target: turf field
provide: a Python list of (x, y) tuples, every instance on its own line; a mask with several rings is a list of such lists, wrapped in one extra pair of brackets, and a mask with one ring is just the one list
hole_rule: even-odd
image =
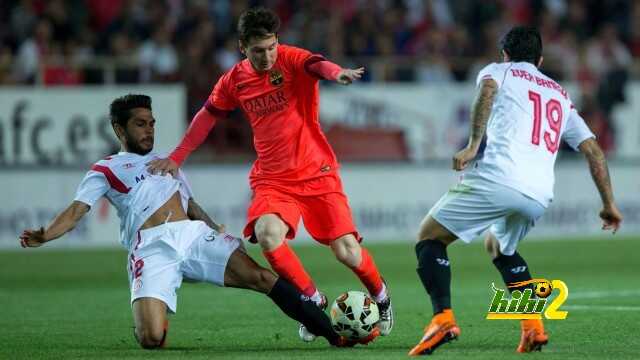
[[(229, 359), (379, 359), (402, 358), (421, 335), (421, 330), (430, 317), (430, 306), (415, 273), (415, 259), (412, 245), (408, 244), (372, 245), (371, 250), (391, 288), (396, 314), (396, 325), (391, 337), (381, 338), (369, 346), (350, 349), (332, 349), (321, 339), (311, 344), (301, 343), (297, 336), (297, 324), (282, 316), (266, 297), (251, 292), (200, 285), (185, 284), (179, 294), (178, 314), (172, 317), (167, 349), (163, 351), (139, 350), (133, 338), (125, 267), (127, 255), (122, 251), (24, 251), (0, 253), (0, 301), (3, 311), (0, 321), (0, 359), (73, 358), (102, 359), (111, 358), (182, 359), (224, 358)], [(563, 308), (570, 312), (567, 321), (546, 321), (551, 343), (542, 352), (526, 356), (539, 359), (640, 359), (640, 340), (637, 336), (640, 325), (640, 259), (640, 238), (607, 237), (601, 240), (577, 241), (562, 240), (524, 243), (520, 251), (527, 259), (535, 276), (565, 280), (571, 293)], [(514, 353), (519, 337), (518, 323), (512, 320), (492, 321), (484, 319), (491, 296), (490, 283), (500, 284), (500, 278), (479, 244), (468, 245), (456, 244), (449, 251), (453, 272), (453, 303), (462, 333), (460, 340), (442, 347), (433, 356), (443, 359), (485, 359), (522, 358)], [(333, 259), (328, 249), (318, 246), (304, 246), (296, 248), (309, 271), (330, 298), (335, 298), (342, 290), (362, 288), (355, 278)], [(264, 263), (254, 246), (251, 252)]]

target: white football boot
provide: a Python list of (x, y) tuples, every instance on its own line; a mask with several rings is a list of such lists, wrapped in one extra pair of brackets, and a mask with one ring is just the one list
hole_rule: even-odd
[[(309, 331), (303, 324), (299, 324), (299, 335), (302, 341), (307, 342), (311, 342), (315, 340), (317, 336)], [(328, 305), (328, 301), (327, 297), (323, 294), (321, 292), (321, 298), (320, 303), (316, 303), (317, 306), (324, 311), (325, 311)]]

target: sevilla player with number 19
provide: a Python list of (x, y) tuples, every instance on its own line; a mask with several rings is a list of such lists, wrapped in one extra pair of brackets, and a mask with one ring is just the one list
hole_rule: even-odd
[[(203, 142), (215, 123), (235, 108), (241, 108), (252, 127), (257, 158), (250, 175), (250, 184), (253, 194), (244, 235), (261, 246), (265, 257), (273, 269), (321, 307), (326, 307), (326, 297), (320, 293), (287, 242), (295, 237), (300, 217), (311, 235), (319, 243), (330, 246), (337, 259), (348, 267), (357, 275), (379, 306), (380, 314), (379, 333), (385, 336), (390, 332), (393, 324), (391, 303), (386, 286), (371, 256), (360, 244), (361, 238), (356, 230), (338, 172), (338, 162), (320, 127), (318, 116), (318, 80), (323, 79), (346, 85), (361, 77), (364, 69), (344, 69), (321, 56), (299, 48), (279, 44), (277, 33), (280, 21), (276, 14), (264, 8), (249, 9), (241, 15), (238, 24), (240, 50), (247, 58), (237, 64), (219, 79), (207, 101), (194, 118), (182, 141), (169, 157), (151, 162), (149, 167), (152, 172), (175, 172), (190, 153)], [(304, 341), (312, 341), (315, 336), (304, 327), (300, 327), (299, 334)]]
[[(441, 345), (459, 336), (460, 332), (452, 312), (450, 292), (451, 272), (446, 247), (458, 238), (467, 243), (489, 229), (486, 247), (493, 258), (493, 262), (507, 284), (532, 279), (527, 264), (515, 249), (551, 202), (553, 196), (554, 166), (561, 139), (584, 154), (603, 203), (601, 214), (604, 229), (618, 230), (622, 217), (615, 204), (605, 158), (593, 135), (573, 106), (565, 90), (538, 69), (542, 63), (542, 42), (539, 32), (535, 28), (515, 27), (502, 40), (503, 62), (487, 65), (477, 76), (478, 93), (472, 108), (470, 136), (468, 146), (453, 157), (453, 168), (458, 171), (465, 169), (475, 157), (486, 129), (487, 143), (483, 158), (479, 160), (463, 175), (462, 180), (439, 200), (422, 222), (415, 250), (418, 260), (418, 275), (431, 299), (434, 315), (419, 343), (410, 351), (410, 355), (428, 355)], [(538, 350), (549, 341), (541, 320), (521, 320), (521, 338), (517, 352), (529, 352)]]

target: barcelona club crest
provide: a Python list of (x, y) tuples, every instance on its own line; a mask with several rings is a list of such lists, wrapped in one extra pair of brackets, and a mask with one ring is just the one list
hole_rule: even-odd
[(270, 71), (269, 76), (270, 83), (275, 86), (279, 86), (283, 84), (284, 80), (284, 77), (282, 73), (278, 70), (275, 69)]

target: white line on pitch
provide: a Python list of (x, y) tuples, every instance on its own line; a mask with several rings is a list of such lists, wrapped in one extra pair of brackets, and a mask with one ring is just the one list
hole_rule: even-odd
[(619, 306), (597, 305), (567, 305), (562, 307), (563, 309), (572, 310), (602, 310), (623, 311), (640, 311), (640, 306)]
[(577, 292), (573, 293), (569, 292), (569, 299), (580, 299), (603, 298), (620, 297), (635, 296), (640, 295), (640, 290), (626, 290), (618, 291), (615, 290), (611, 291), (597, 291)]

